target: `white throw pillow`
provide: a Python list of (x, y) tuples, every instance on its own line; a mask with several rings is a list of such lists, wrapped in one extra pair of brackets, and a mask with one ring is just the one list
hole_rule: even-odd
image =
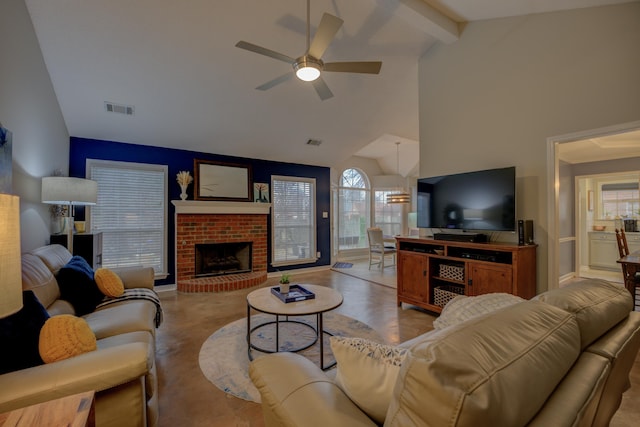
[(445, 305), (440, 315), (433, 323), (434, 329), (441, 329), (458, 324), (475, 317), (492, 312), (505, 307), (524, 301), (525, 300), (515, 295), (504, 293), (491, 293), (472, 297), (462, 295), (454, 298)]
[(330, 341), (332, 350), (337, 362), (336, 383), (354, 403), (370, 417), (378, 423), (382, 424), (385, 419), (387, 410), (391, 400), (395, 383), (402, 363), (407, 353), (408, 349), (378, 343), (361, 338), (331, 337)]

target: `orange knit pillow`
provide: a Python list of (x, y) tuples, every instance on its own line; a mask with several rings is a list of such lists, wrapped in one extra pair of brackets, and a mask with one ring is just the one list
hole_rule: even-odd
[(94, 278), (96, 283), (98, 287), (103, 294), (108, 297), (116, 297), (121, 296), (124, 292), (124, 285), (120, 277), (114, 272), (106, 268), (99, 268), (95, 271)]
[(72, 357), (97, 349), (97, 344), (95, 335), (85, 320), (75, 316), (66, 314), (54, 316), (48, 319), (40, 330), (39, 341), (39, 352), (42, 359), (45, 363), (50, 363), (63, 360)]

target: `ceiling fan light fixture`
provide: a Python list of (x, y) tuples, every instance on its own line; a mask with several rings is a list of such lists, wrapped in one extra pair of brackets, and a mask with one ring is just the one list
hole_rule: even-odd
[(301, 80), (308, 82), (313, 81), (320, 77), (320, 73), (322, 68), (322, 62), (313, 58), (307, 57), (300, 57), (294, 64), (294, 68), (296, 76)]

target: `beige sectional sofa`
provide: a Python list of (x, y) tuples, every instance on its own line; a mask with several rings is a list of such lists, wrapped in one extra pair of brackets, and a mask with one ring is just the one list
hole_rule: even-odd
[[(629, 386), (628, 374), (640, 347), (640, 313), (631, 311), (631, 296), (625, 288), (596, 280), (584, 280), (563, 288), (546, 292), (529, 301), (523, 301), (442, 329), (429, 332), (400, 345), (407, 350), (395, 380), (384, 420), (384, 426), (606, 426), (619, 406), (622, 394)], [(266, 426), (373, 426), (378, 425), (329, 377), (312, 362), (297, 354), (279, 353), (258, 358), (250, 364), (250, 375), (261, 395)], [(369, 376), (363, 372), (358, 375), (365, 380)]]
[[(0, 413), (6, 411), (80, 392), (92, 390), (96, 391), (95, 404), (96, 425), (100, 427), (109, 426), (156, 426), (158, 422), (158, 403), (155, 355), (155, 334), (158, 316), (162, 312), (156, 303), (147, 299), (130, 299), (116, 302), (82, 316), (95, 334), (97, 341), (97, 350), (53, 363), (45, 364), (0, 375)], [(50, 316), (61, 314), (75, 314), (73, 306), (60, 298), (60, 289), (55, 275), (73, 256), (61, 245), (49, 245), (22, 255), (23, 289), (33, 291)], [(115, 270), (122, 280), (126, 289), (142, 288), (153, 289), (154, 281), (153, 268), (141, 268)]]

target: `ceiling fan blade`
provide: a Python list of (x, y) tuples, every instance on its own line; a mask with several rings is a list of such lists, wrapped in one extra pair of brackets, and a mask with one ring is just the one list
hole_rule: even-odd
[(285, 74), (284, 74), (269, 81), (255, 88), (258, 90), (266, 91), (266, 90), (270, 89), (275, 86), (288, 80), (293, 76), (293, 72), (289, 72)]
[(248, 42), (243, 41), (239, 41), (235, 46), (239, 48), (243, 49), (266, 56), (291, 64), (296, 61), (295, 59), (286, 55), (280, 53)]
[(374, 62), (335, 62), (325, 63), (323, 67), (323, 71), (334, 72), (363, 73), (372, 74), (379, 74), (382, 64), (382, 62), (376, 61)]
[(323, 101), (332, 97), (333, 97), (333, 94), (325, 82), (320, 76), (319, 78), (318, 78), (312, 82), (314, 88), (321, 99)]
[(308, 54), (316, 58), (320, 59), (340, 28), (343, 24), (343, 20), (327, 13), (324, 13), (314, 37), (309, 47)]

